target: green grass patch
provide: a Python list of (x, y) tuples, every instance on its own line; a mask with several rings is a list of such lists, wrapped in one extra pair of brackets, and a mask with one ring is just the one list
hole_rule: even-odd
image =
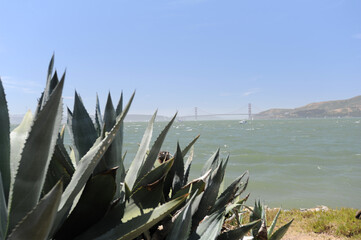
[[(342, 208), (338, 209), (330, 209), (326, 211), (301, 211), (297, 209), (287, 210), (283, 210), (280, 215), (277, 224), (276, 228), (285, 224), (292, 219), (294, 219), (289, 231), (304, 233), (312, 232), (318, 234), (325, 234), (336, 237), (347, 239), (361, 239), (361, 220), (357, 220), (355, 217), (356, 209), (346, 208)], [(267, 211), (267, 225), (270, 225), (278, 210), (276, 209), (271, 209)], [(247, 222), (249, 218), (249, 213), (244, 218), (245, 222)]]

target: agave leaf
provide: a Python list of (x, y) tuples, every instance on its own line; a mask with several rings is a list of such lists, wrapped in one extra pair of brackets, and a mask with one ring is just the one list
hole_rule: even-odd
[(186, 195), (159, 206), (153, 210), (130, 220), (129, 221), (119, 225), (99, 237), (94, 238), (100, 240), (104, 239), (105, 240), (119, 239), (120, 240), (129, 240), (133, 239), (141, 234), (146, 231), (161, 220), (172, 212), (186, 199), (187, 195)]
[(174, 163), (174, 159), (170, 159), (172, 160), (167, 161), (144, 176), (137, 184), (134, 192), (131, 197), (135, 204), (141, 208), (155, 208), (160, 202), (163, 197), (163, 191), (164, 179), (167, 174), (173, 165)]
[(172, 196), (172, 199), (176, 198), (183, 195), (187, 193), (191, 190), (191, 193), (189, 194), (193, 195), (197, 190), (199, 194), (200, 193), (204, 191), (206, 183), (205, 182), (206, 177), (208, 177), (210, 172), (210, 171), (205, 175), (192, 181), (186, 185), (181, 188), (183, 189), (181, 189)]
[(217, 150), (206, 162), (203, 168), (202, 169), (202, 174), (206, 173), (208, 170), (213, 169), (218, 166), (219, 160), (219, 155), (220, 149), (217, 149)]
[(157, 158), (165, 138), (175, 119), (177, 114), (175, 114), (173, 118), (171, 120), (165, 127), (159, 135), (155, 142), (150, 150), (148, 155), (141, 167), (139, 174), (136, 181), (137, 181), (148, 172), (151, 170)]
[(190, 236), (190, 240), (199, 240), (197, 239), (204, 240), (213, 240), (217, 238), (221, 231), (225, 216), (225, 209), (221, 209), (218, 211), (213, 213), (205, 218), (199, 225), (195, 232)]
[(194, 194), (181, 211), (176, 218), (174, 222), (171, 230), (166, 239), (167, 240), (187, 240), (190, 234), (192, 222), (192, 205), (197, 195), (198, 194)]
[(110, 145), (115, 137), (117, 132), (129, 109), (134, 97), (135, 91), (129, 101), (123, 112), (117, 117), (116, 123), (112, 129), (100, 143), (96, 143), (84, 156), (80, 161), (68, 186), (63, 193), (61, 201), (58, 212), (55, 226), (57, 226), (64, 221), (64, 218), (68, 212), (72, 205), (73, 201), (79, 192), (83, 187), (87, 181), (97, 164), (104, 154), (107, 149)]
[(5, 197), (7, 202), (8, 198), (10, 187), (11, 178), (10, 161), (10, 126), (8, 109), (4, 89), (0, 78), (0, 150), (1, 148), (0, 155), (0, 171), (2, 174), (2, 179)]
[[(48, 78), (45, 89), (42, 99), (41, 104), (38, 109), (40, 109), (41, 110), (47, 101), (48, 101), (51, 94), (59, 82), (57, 74), (57, 72), (55, 71), (53, 76), (51, 79), (51, 75), (49, 76), (48, 77)], [(40, 105), (40, 102), (39, 103)]]
[(109, 207), (115, 193), (116, 186), (115, 179), (116, 167), (106, 172), (101, 173), (89, 179), (76, 206), (62, 226), (59, 230), (55, 235), (54, 239), (58, 240), (65, 239), (63, 240), (72, 239), (87, 229), (102, 218), (105, 214)]
[(50, 84), (52, 77), (54, 62), (54, 54), (53, 54), (48, 67), (47, 78), (46, 82), (46, 86), (44, 92), (42, 93), (38, 103), (37, 108), (35, 112), (35, 115), (37, 115), (45, 103), (48, 99), (51, 93), (50, 88)]
[(182, 150), (182, 154), (183, 158), (185, 157), (188, 152), (193, 146), (198, 139), (199, 139), (200, 135), (198, 135)]
[(197, 226), (197, 225), (205, 216), (209, 214), (212, 207), (215, 203), (219, 192), (219, 188), (223, 180), (226, 164), (227, 166), (228, 158), (223, 162), (219, 162), (219, 164), (217, 168), (212, 171), (211, 175), (208, 180), (207, 183), (202, 200), (196, 213), (193, 217), (193, 227)]
[[(27, 239), (32, 240), (36, 240), (47, 239), (55, 218), (57, 209), (60, 202), (61, 195), (63, 186), (60, 181), (37, 205), (28, 215), (23, 218), (21, 222), (17, 225), (9, 236), (7, 240)], [(43, 107), (46, 108), (46, 106)]]
[(62, 138), (60, 133), (55, 148), (54, 153), (50, 162), (48, 170), (42, 191), (44, 195), (45, 194), (52, 189), (53, 186), (60, 180), (62, 180), (65, 189), (69, 183), (72, 176), (75, 170), (71, 160), (61, 140)]
[[(117, 146), (117, 164), (118, 168), (116, 177), (116, 181), (118, 190), (116, 192), (116, 197), (120, 197), (120, 182), (124, 182), (125, 174), (124, 159), (123, 152), (123, 148), (124, 128), (124, 122), (122, 122), (119, 130), (116, 137), (113, 142), (114, 143), (112, 144)], [(116, 115), (119, 115), (123, 110), (123, 94), (122, 92), (116, 108)]]
[(138, 188), (143, 187), (149, 185), (165, 177), (174, 164), (174, 158), (171, 159), (161, 164), (160, 165), (149, 172), (138, 181), (134, 188), (135, 191), (132, 192), (134, 193)]
[(183, 186), (184, 170), (184, 164), (182, 154), (180, 147), (178, 142), (177, 146), (177, 150), (174, 157), (174, 163), (167, 176), (166, 177), (163, 191), (164, 193), (165, 198), (168, 199), (170, 190), (172, 190), (173, 195), (174, 194), (180, 190)]
[(292, 220), (283, 226), (278, 229), (269, 239), (270, 240), (278, 240), (282, 239), (282, 238), (286, 233), (288, 229), (292, 223), (294, 219), (292, 219)]
[(81, 100), (78, 94), (75, 92), (74, 108), (71, 120), (72, 120), (71, 125), (71, 129), (74, 142), (74, 149), (77, 160), (81, 159), (89, 150), (93, 145), (97, 138), (96, 130), (92, 121)]
[(153, 129), (153, 127), (155, 119), (157, 112), (155, 112), (150, 121), (144, 134), (142, 139), (138, 150), (131, 164), (125, 177), (125, 181), (130, 189), (133, 189), (136, 180), (138, 176), (145, 176), (139, 174), (140, 169), (143, 164), (148, 148), (149, 150), (149, 145), (151, 140)]
[(96, 100), (95, 117), (95, 125), (96, 131), (98, 136), (101, 136), (100, 135), (102, 131), (102, 129), (103, 123), (102, 118), (103, 120), (101, 112), (100, 107), (99, 101), (98, 94), (96, 96)]
[(122, 223), (121, 220), (124, 214), (125, 202), (122, 203), (118, 202), (112, 206), (110, 210), (107, 212), (105, 216), (96, 223), (89, 228), (74, 239), (81, 240), (83, 240), (94, 239), (95, 237), (105, 233), (109, 230), (113, 228)]
[(185, 164), (184, 170), (184, 174), (183, 185), (184, 185), (188, 182), (189, 172), (190, 174), (191, 165), (193, 160), (194, 154), (194, 146), (192, 146), (190, 152), (190, 153), (187, 160)]
[(272, 222), (271, 226), (269, 228), (267, 234), (269, 238), (272, 234), (277, 222), (279, 216), (281, 211), (281, 208), (280, 208)]
[(251, 222), (247, 224), (243, 225), (236, 229), (225, 232), (218, 236), (217, 240), (228, 240), (241, 239), (254, 227), (262, 220), (256, 220), (258, 221)]
[[(118, 147), (113, 144), (114, 142), (113, 140), (113, 142), (104, 155), (102, 159), (98, 164), (94, 171), (94, 174), (105, 171), (112, 168), (117, 167), (117, 151), (116, 147)], [(115, 110), (112, 101), (110, 93), (109, 92), (104, 115), (103, 126), (104, 126), (102, 130), (104, 133), (109, 132), (114, 125), (115, 124), (116, 116)]]
[[(252, 212), (250, 216), (250, 222), (256, 221), (257, 220), (262, 219), (263, 211), (264, 211), (262, 206), (260, 202), (260, 200), (257, 201), (259, 202), (255, 201), (255, 205)], [(252, 230), (252, 234), (255, 239), (257, 235), (260, 228), (261, 228), (262, 222), (259, 222)]]
[(183, 186), (184, 176), (184, 162), (180, 147), (178, 142), (177, 147), (177, 151), (174, 158), (175, 158), (173, 166), (171, 170), (172, 172), (174, 171), (172, 186), (172, 191), (176, 192), (180, 190)]
[(6, 230), (7, 226), (7, 208), (5, 196), (4, 191), (3, 184), (1, 176), (2, 176), (1, 171), (0, 173), (0, 239), (5, 239)]
[(238, 193), (242, 193), (245, 189), (247, 187), (248, 181), (249, 178), (247, 178), (245, 182), (242, 182), (242, 180), (248, 172), (247, 170), (245, 173), (244, 173), (239, 177), (231, 184), (228, 187), (225, 191), (223, 191), (221, 195), (217, 199), (212, 211), (216, 211), (224, 206), (230, 202), (233, 201), (234, 198), (236, 198)]
[(21, 153), (24, 147), (24, 145), (30, 130), (33, 123), (33, 116), (30, 110), (25, 114), (25, 115), (20, 125), (13, 130), (10, 135), (11, 147), (10, 161), (11, 177), (11, 183), (10, 194), (12, 191), (13, 185), (15, 180), (15, 176), (17, 172), (18, 167), (21, 156)]
[(18, 169), (15, 179), (12, 194), (9, 201), (9, 229), (11, 229), (29, 212), (35, 207), (38, 202), (45, 179), (49, 163), (53, 153), (61, 123), (62, 103), (61, 98), (65, 75), (65, 73), (61, 80), (51, 95), (49, 99), (38, 114), (31, 129), (22, 151)]

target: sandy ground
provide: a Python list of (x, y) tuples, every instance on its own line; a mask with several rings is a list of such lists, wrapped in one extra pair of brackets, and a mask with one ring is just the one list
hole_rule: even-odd
[(307, 233), (302, 233), (291, 231), (290, 231), (286, 233), (286, 235), (281, 239), (286, 240), (342, 240), (347, 238), (336, 238), (336, 237), (323, 234)]

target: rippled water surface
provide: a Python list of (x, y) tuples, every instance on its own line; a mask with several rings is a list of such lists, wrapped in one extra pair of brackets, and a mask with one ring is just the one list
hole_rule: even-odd
[[(225, 179), (227, 184), (248, 169), (250, 173), (250, 179), (247, 192), (251, 192), (250, 205), (255, 198), (259, 198), (271, 207), (281, 206), (287, 208), (313, 207), (321, 204), (331, 207), (348, 207), (361, 208), (361, 126), (360, 119), (305, 119), (301, 120), (258, 120), (250, 121), (246, 124), (241, 124), (237, 121), (209, 121), (175, 122), (167, 137), (163, 149), (174, 153), (177, 141), (184, 147), (196, 136), (200, 134), (200, 138), (195, 145), (194, 159), (190, 178), (198, 177), (205, 161), (220, 147), (222, 157), (230, 156)], [(124, 148), (127, 152), (126, 161), (126, 167), (133, 158), (146, 127), (147, 123), (126, 123)], [(158, 122), (155, 127), (153, 136), (154, 140), (166, 123)]]

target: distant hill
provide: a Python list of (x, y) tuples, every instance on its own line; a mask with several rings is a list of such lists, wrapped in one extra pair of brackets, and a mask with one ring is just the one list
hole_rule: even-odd
[(337, 117), (361, 117), (361, 95), (349, 99), (343, 100), (329, 101), (313, 103), (298, 108), (292, 109), (272, 109), (259, 113), (255, 117), (259, 119), (270, 119), (293, 118), (319, 118), (330, 117), (328, 118)]

